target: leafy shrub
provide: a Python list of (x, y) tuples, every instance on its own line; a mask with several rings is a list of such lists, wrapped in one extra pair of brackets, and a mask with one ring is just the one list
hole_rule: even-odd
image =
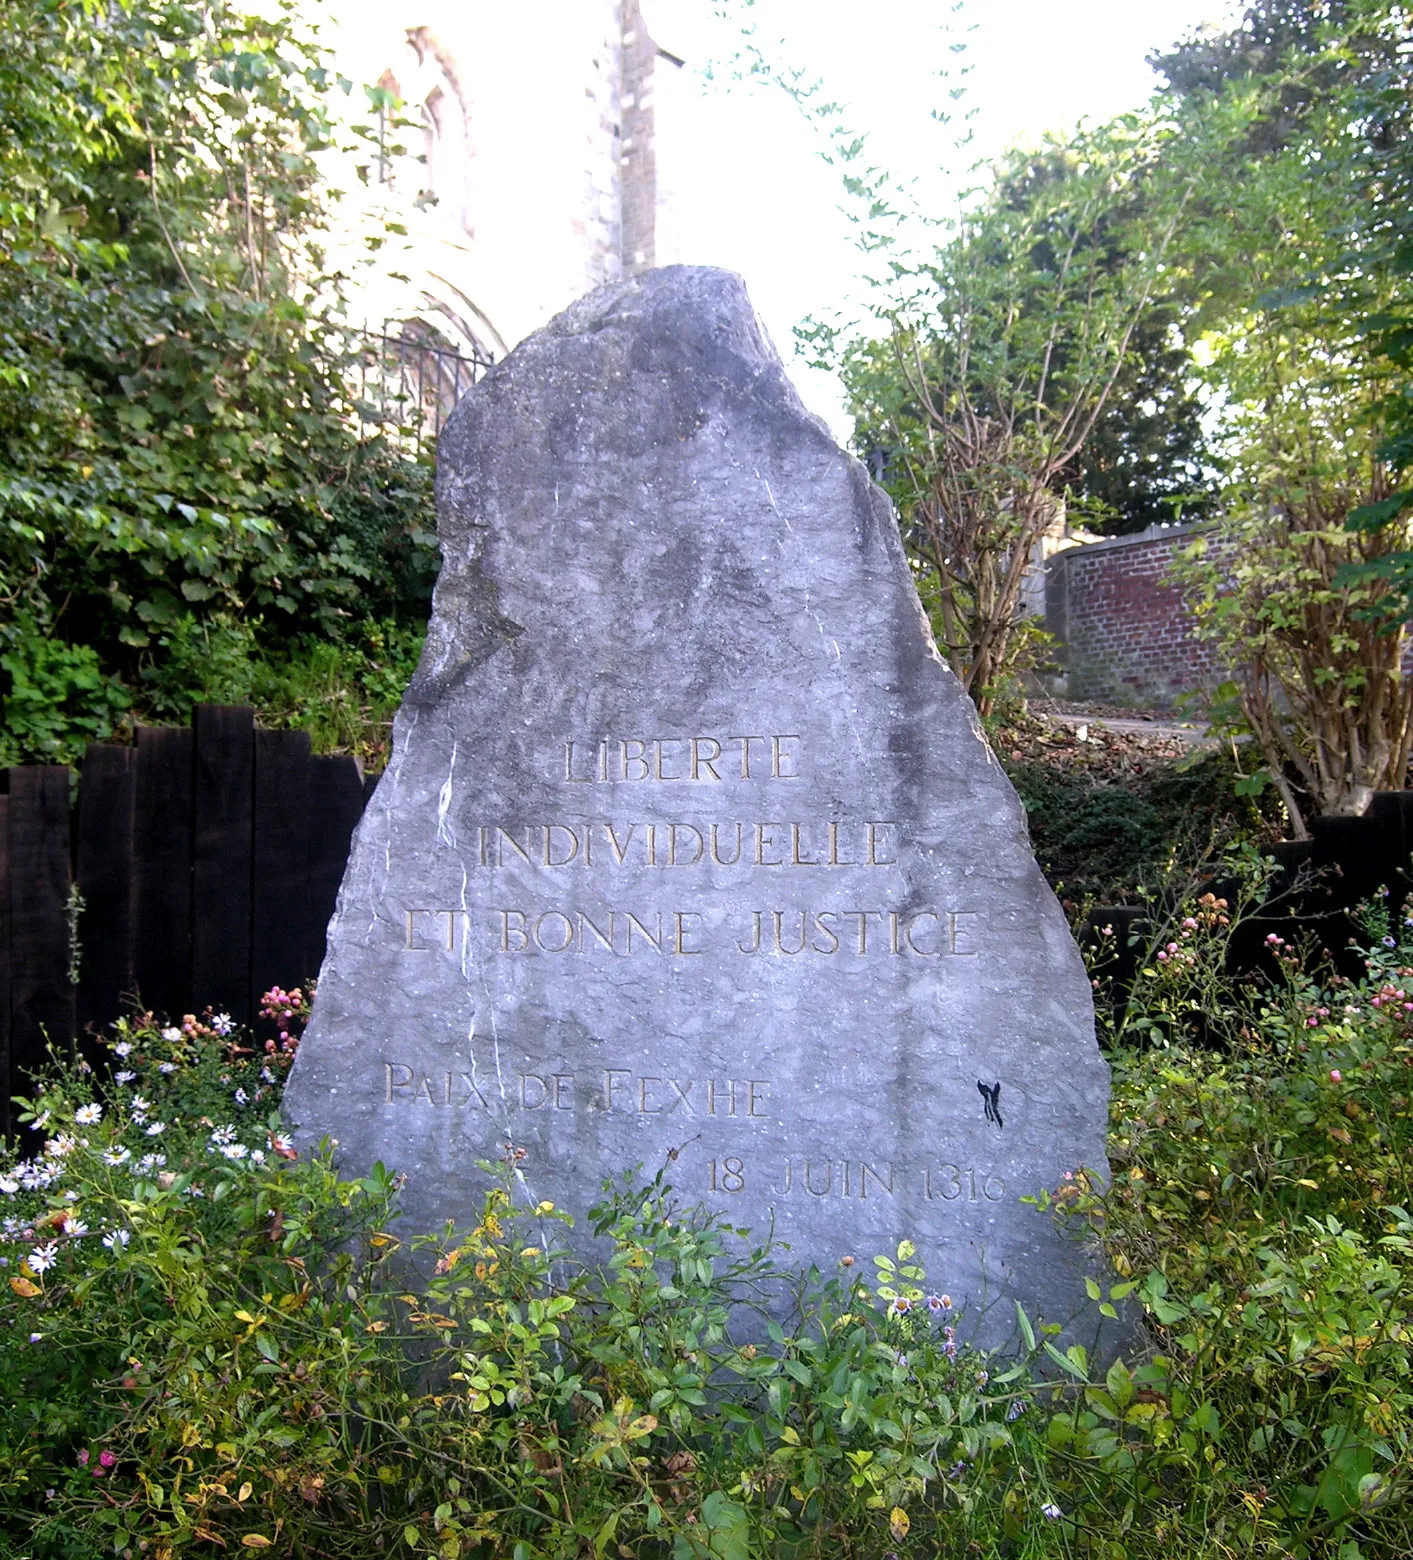
[(1033, 848), (1048, 879), (1074, 901), (1127, 902), (1140, 884), (1165, 868), (1186, 869), (1243, 839), (1269, 838), (1278, 831), (1259, 799), (1235, 794), (1233, 765), (1224, 753), (1199, 753), (1183, 761), (1134, 764), (1126, 771), (1111, 772), (1074, 762), (1074, 754), (1066, 751), (1063, 762), (1039, 755), (1006, 760), (1007, 771), (1026, 809)]
[(316, 751), (351, 752), (380, 769), (389, 757), (392, 718), (416, 667), (424, 636), (423, 625), (393, 619), (364, 619), (349, 625), (339, 639), (313, 635), (280, 636), (269, 632), (263, 619), (239, 620), (221, 614), (202, 620), (188, 614), (178, 619), (160, 639), (158, 650), (142, 667), (140, 690), (134, 701), (140, 719), (186, 724), (202, 702), (252, 704), (263, 727), (308, 729)]
[[(407, 627), (424, 625), (437, 560), (431, 528), (431, 460), (411, 429), (363, 422), (354, 401), (356, 348), (340, 325), (344, 276), (330, 276), (320, 249), (331, 192), (319, 174), (320, 160), (340, 133), (328, 105), (339, 84), (308, 26), (287, 6), (245, 8), (238, 0), (120, 0), (108, 5), (32, 0), (0, 8), (0, 445), (0, 596), (16, 616), (4, 647), (12, 757), (72, 757), (93, 734), (107, 735), (118, 712), (181, 719), (193, 701), (246, 697), (250, 639), (279, 651), (300, 639), (356, 640), (358, 626), (390, 618)], [(348, 669), (356, 697), (357, 650)]]
[(70, 645), (40, 633), (31, 619), (20, 618), (0, 632), (0, 704), (5, 718), (0, 733), (0, 767), (28, 763), (72, 763), (81, 756), (88, 742), (111, 739), (130, 703), (131, 695), (120, 679), (104, 674), (97, 653), (87, 645)]

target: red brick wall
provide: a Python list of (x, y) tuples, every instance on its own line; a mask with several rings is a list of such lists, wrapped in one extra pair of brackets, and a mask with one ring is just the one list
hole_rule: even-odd
[(1179, 589), (1166, 577), (1175, 553), (1192, 540), (1192, 528), (1175, 526), (1066, 549), (1050, 558), (1046, 583), (1046, 625), (1061, 643), (1059, 657), (1067, 675), (1068, 698), (1169, 710), (1182, 692), (1221, 681), (1223, 674), (1211, 646), (1194, 638), (1192, 615)]

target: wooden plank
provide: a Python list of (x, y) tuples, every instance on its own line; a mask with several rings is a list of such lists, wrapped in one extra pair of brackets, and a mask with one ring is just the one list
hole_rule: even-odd
[[(124, 1010), (124, 1000), (133, 993), (132, 920), (133, 822), (137, 750), (122, 746), (92, 743), (87, 749), (79, 786), (76, 858), (77, 881), (83, 904), (79, 927), (81, 958), (77, 1019), (80, 1034), (103, 1035)], [(96, 1046), (88, 1059), (97, 1060)]]
[(290, 989), (306, 979), (305, 950), (310, 946), (309, 841), (311, 758), (309, 733), (302, 731), (256, 731), (254, 741), (253, 868), (250, 1003), (252, 1017), (258, 1013), (260, 996), (274, 984)]
[(8, 790), (9, 776), (7, 770), (0, 770), (0, 1138), (9, 1139), (13, 1133), (11, 1059), (10, 907), (11, 878), (9, 873)]
[(160, 1015), (178, 1018), (191, 1009), (192, 886), (193, 866), (193, 734), (189, 729), (143, 728), (138, 730), (134, 813), (132, 934), (134, 974), (140, 1002)]
[(75, 989), (69, 979), (70, 951), (69, 914), (71, 829), (70, 772), (66, 767), (33, 765), (10, 769), (8, 813), (10, 903), (11, 1087), (25, 1093), (31, 1073), (44, 1063), (51, 1045), (62, 1054), (71, 1046), (75, 1030)]
[(254, 776), (254, 715), (249, 706), (199, 706), (195, 712), (192, 986), (194, 1003), (202, 1010), (208, 1005), (242, 1023), (249, 1020)]
[(322, 963), (328, 923), (333, 914), (353, 835), (363, 812), (364, 795), (361, 765), (352, 757), (321, 756), (312, 759), (309, 834), (309, 883), (310, 905), (309, 938), (304, 951), (305, 975), (315, 975)]

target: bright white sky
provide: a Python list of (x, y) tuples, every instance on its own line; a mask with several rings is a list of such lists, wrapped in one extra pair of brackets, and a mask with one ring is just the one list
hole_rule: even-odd
[[(1101, 121), (1144, 103), (1158, 82), (1144, 58), (1206, 23), (1229, 27), (1242, 7), (1221, 0), (967, 0), (956, 16), (947, 0), (759, 0), (747, 10), (737, 1), (734, 14), (755, 24), (755, 40), (770, 59), (823, 79), (827, 96), (847, 105), (846, 123), (868, 133), (871, 159), (914, 185), (924, 203), (935, 210), (957, 186), (944, 168), (1073, 126), (1081, 117)], [(728, 267), (745, 275), (756, 307), (789, 363), (794, 325), (809, 315), (857, 315), (868, 289), (858, 279), (863, 266), (841, 208), (839, 176), (818, 157), (820, 139), (778, 87), (729, 81), (719, 69), (716, 82), (659, 99), (659, 170), (674, 188), (672, 258)], [(708, 61), (728, 62), (739, 43), (739, 26), (718, 18), (711, 0), (643, 0), (652, 35), (698, 73)], [(977, 109), (974, 147), (961, 159), (930, 114), (946, 100), (938, 69), (971, 63), (965, 105)], [(808, 403), (843, 437), (850, 427), (836, 382), (794, 362), (790, 373)], [(964, 37), (968, 48), (955, 57), (947, 45)]]

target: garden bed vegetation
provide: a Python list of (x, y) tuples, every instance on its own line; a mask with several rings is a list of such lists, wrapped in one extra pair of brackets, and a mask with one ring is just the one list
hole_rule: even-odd
[[(988, 1357), (969, 1345), (971, 1318), (911, 1244), (810, 1274), (639, 1172), (610, 1183), (591, 1219), (608, 1255), (594, 1268), (557, 1253), (568, 1216), (520, 1200), (515, 1148), (488, 1171), (478, 1224), (421, 1238), (399, 1231), (396, 1166), (346, 1180), (323, 1158), (295, 1154), (279, 1117), (281, 1087), (307, 1007), (302, 993), (271, 993), (261, 1040), (213, 1015), (165, 1026), (147, 1013), (117, 1023), (105, 1067), (58, 1061), (22, 1108), (23, 1159), (2, 1169), (0, 1515), (6, 1554), (45, 1560), (262, 1553), (299, 1557), (720, 1557), (1147, 1556), (1388, 1557), (1413, 1553), (1411, 1327), (1413, 1323), (1413, 1138), (1413, 944), (1371, 911), (1364, 978), (1323, 984), (1293, 941), (1271, 944), (1271, 973), (1237, 983), (1223, 974), (1223, 950), (1240, 912), (1210, 898), (1180, 908), (1135, 986), (1114, 1067), (1109, 1188), (1080, 1173), (1033, 1192), (1033, 1216), (1078, 1222), (1102, 1250), (1095, 1299), (1128, 1312), (1132, 1341), (1118, 1363), (1059, 1346), (1050, 1319), (1017, 1315), (1014, 1348)], [(799, 1301), (784, 1324), (759, 1317), (758, 1296), (784, 1281)], [(1197, 1010), (1221, 1016), (1199, 1048), (1185, 1030)]]

